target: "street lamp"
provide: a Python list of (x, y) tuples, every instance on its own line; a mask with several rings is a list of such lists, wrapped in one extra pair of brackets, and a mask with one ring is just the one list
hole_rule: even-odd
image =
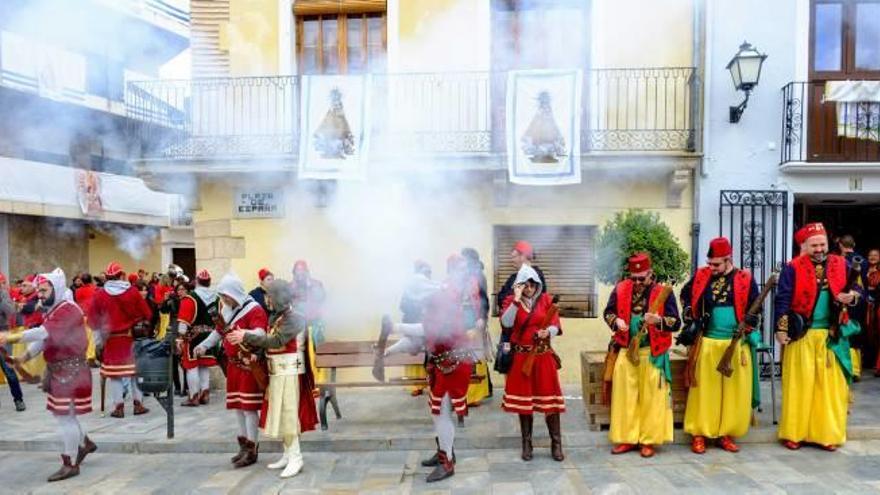
[(746, 107), (749, 99), (750, 92), (758, 83), (760, 78), (762, 65), (768, 55), (759, 53), (750, 43), (744, 41), (737, 52), (726, 67), (730, 72), (736, 90), (742, 90), (745, 94), (745, 98), (742, 103), (737, 106), (731, 106), (729, 110), (729, 121), (732, 123), (738, 123)]

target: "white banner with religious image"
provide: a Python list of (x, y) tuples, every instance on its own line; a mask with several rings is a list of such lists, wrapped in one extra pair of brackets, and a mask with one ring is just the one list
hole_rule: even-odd
[(101, 214), (103, 210), (103, 202), (101, 196), (101, 179), (99, 175), (93, 171), (81, 170), (76, 170), (75, 175), (77, 197), (78, 203), (84, 216), (97, 216)]
[(837, 132), (839, 137), (880, 141), (880, 87), (880, 81), (828, 81), (825, 88), (824, 101), (837, 103)]
[(370, 142), (370, 75), (315, 75), (302, 77), (301, 130), (299, 153), (299, 177), (305, 179), (331, 179), (348, 180), (365, 178)]
[(544, 186), (575, 184), (581, 183), (580, 156), (581, 101), (582, 72), (578, 70), (528, 70), (510, 72), (507, 80), (506, 127), (506, 143), (508, 159), (509, 179), (513, 184)]

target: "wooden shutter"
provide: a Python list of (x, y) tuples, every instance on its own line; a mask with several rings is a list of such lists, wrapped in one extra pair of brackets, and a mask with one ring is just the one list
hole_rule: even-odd
[(191, 0), (191, 36), (192, 66), (192, 76), (196, 78), (201, 77), (219, 77), (228, 76), (230, 71), (229, 51), (220, 47), (220, 36), (221, 26), (227, 24), (230, 19), (230, 9), (229, 0)]
[(494, 229), (494, 292), (497, 293), (514, 270), (509, 257), (513, 245), (519, 240), (528, 241), (535, 250), (534, 264), (542, 270), (546, 278), (550, 293), (559, 296), (560, 315), (568, 317), (596, 317), (596, 300), (594, 258), (594, 245), (595, 227), (578, 225), (534, 226), (510, 225), (496, 225)]
[(315, 15), (338, 14), (373, 13), (385, 12), (387, 8), (387, 4), (386, 0), (295, 0), (293, 7), (294, 15)]

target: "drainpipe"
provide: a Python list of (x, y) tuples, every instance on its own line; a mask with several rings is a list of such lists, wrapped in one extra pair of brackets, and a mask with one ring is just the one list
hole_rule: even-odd
[(708, 136), (704, 124), (706, 115), (705, 94), (708, 86), (705, 73), (706, 59), (705, 43), (708, 17), (706, 11), (708, 7), (705, 0), (693, 0), (692, 23), (692, 65), (694, 69), (694, 83), (692, 87), (692, 121), (694, 128), (694, 152), (700, 154), (693, 176), (693, 187), (691, 239), (692, 270), (696, 270), (699, 262), (701, 191), (701, 179), (707, 175), (705, 165), (706, 157), (705, 153)]

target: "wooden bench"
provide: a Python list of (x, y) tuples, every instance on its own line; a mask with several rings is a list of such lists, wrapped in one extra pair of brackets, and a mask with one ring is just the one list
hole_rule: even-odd
[[(319, 416), (322, 430), (327, 430), (328, 424), (326, 412), (328, 404), (332, 406), (337, 419), (342, 418), (337, 399), (336, 388), (363, 388), (413, 386), (427, 386), (427, 378), (402, 377), (387, 379), (384, 383), (375, 380), (367, 381), (341, 382), (337, 381), (337, 368), (368, 368), (372, 370), (375, 360), (374, 341), (336, 341), (322, 343), (316, 347), (315, 365), (317, 369), (329, 369), (329, 381), (317, 384), (319, 391)], [(394, 354), (386, 357), (384, 362), (386, 368), (391, 367), (414, 365), (423, 366), (425, 362), (425, 352), (415, 354), (403, 353)], [(471, 376), (471, 383), (479, 383), (484, 377), (482, 376)], [(393, 342), (389, 341), (387, 345), (391, 346)]]

